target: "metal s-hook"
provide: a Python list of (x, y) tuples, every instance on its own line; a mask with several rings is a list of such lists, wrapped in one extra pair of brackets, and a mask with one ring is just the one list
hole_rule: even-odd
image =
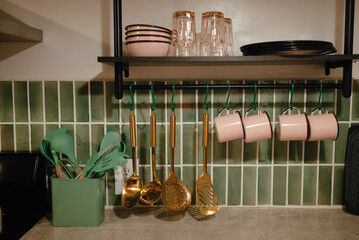
[(151, 103), (149, 104), (151, 108), (152, 112), (154, 112), (156, 108), (156, 104), (154, 96), (154, 92), (153, 87), (154, 84), (151, 84), (151, 89), (152, 101), (152, 105)]
[(253, 102), (252, 106), (254, 109), (255, 110), (256, 110), (258, 106), (258, 102), (256, 101), (257, 89), (257, 83), (254, 83), (254, 91)]
[(133, 111), (134, 109), (134, 99), (132, 89), (133, 84), (131, 84), (130, 87), (130, 94), (132, 103), (130, 102), (128, 102), (130, 110)]
[(323, 85), (324, 84), (320, 83), (320, 90), (318, 104), (318, 109), (321, 110), (322, 108), (322, 91)]
[(292, 111), (294, 105), (293, 100), (294, 87), (294, 83), (292, 81), (291, 86), (291, 93), (289, 107)]
[(175, 86), (176, 85), (172, 84), (172, 93), (171, 108), (172, 112), (176, 111), (175, 110), (176, 103), (174, 103), (174, 98)]
[(208, 110), (210, 104), (210, 100), (207, 104), (207, 99), (209, 91), (209, 85), (207, 82), (206, 86), (207, 86), (205, 98), (204, 103), (204, 109), (207, 110)]
[(229, 100), (230, 93), (231, 87), (229, 82), (228, 84), (228, 92), (227, 96), (226, 105), (227, 110), (229, 110), (231, 107), (231, 102)]

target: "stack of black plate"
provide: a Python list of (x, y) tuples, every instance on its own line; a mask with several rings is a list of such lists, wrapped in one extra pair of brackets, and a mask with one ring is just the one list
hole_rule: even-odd
[(321, 41), (297, 40), (299, 41), (278, 41), (264, 42), (245, 45), (240, 48), (244, 56), (257, 55), (268, 55), (289, 56), (304, 56), (321, 55), (328, 54), (337, 52), (335, 48), (331, 42)]

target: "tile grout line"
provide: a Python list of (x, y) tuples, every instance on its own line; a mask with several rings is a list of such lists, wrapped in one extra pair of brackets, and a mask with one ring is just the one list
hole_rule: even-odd
[(72, 83), (73, 105), (74, 121), (74, 149), (76, 158), (76, 160), (78, 155), (77, 152), (77, 116), (76, 95), (76, 84), (74, 80)]
[(46, 109), (45, 94), (45, 82), (43, 81), (41, 81), (42, 91), (42, 105), (43, 115), (42, 113), (43, 121), (43, 136), (45, 139), (46, 133), (46, 112), (45, 114)]
[[(259, 155), (260, 141), (256, 141), (256, 157), (255, 161), (256, 169), (256, 176), (255, 193), (255, 206), (258, 206), (259, 198), (259, 192), (258, 194), (259, 186)], [(257, 98), (256, 100), (258, 104), (258, 106), (260, 105), (260, 101), (261, 89), (258, 89), (257, 93)], [(258, 84), (260, 84), (260, 80), (258, 80)]]
[[(16, 106), (15, 101), (15, 91), (14, 87), (15, 89), (14, 81), (12, 81), (12, 102), (13, 118), (14, 122), (16, 122), (16, 119), (15, 104)], [(13, 124), (13, 140), (14, 148), (14, 152), (17, 152), (17, 147), (16, 130), (16, 126), (17, 125)]]
[[(273, 137), (272, 142), (271, 162), (271, 200), (270, 204), (273, 205), (274, 197), (273, 190), (274, 192), (274, 166), (275, 148), (275, 137)], [(276, 110), (276, 89), (274, 89), (273, 92), (273, 118), (275, 118)], [(272, 126), (272, 130), (274, 133), (275, 125), (276, 124), (273, 124)], [(274, 81), (274, 84), (276, 84), (276, 81)]]
[[(331, 194), (330, 205), (333, 205), (334, 199), (334, 173), (335, 169), (334, 165), (335, 159), (335, 149), (336, 145), (335, 142), (337, 141), (332, 141), (332, 155), (331, 164), (332, 162), (331, 171)], [(337, 112), (338, 96), (338, 92), (336, 88), (334, 91), (334, 112), (337, 117)], [(338, 80), (335, 80), (335, 83), (338, 83)], [(338, 134), (339, 136), (339, 132), (338, 130)], [(339, 125), (338, 128), (339, 130)]]
[[(300, 205), (303, 206), (304, 202), (304, 180), (305, 170), (304, 172), (305, 164), (305, 142), (303, 141), (302, 158), (302, 159), (301, 166), (302, 164), (301, 173), (301, 194)], [(304, 89), (304, 104), (303, 109), (306, 113), (307, 93), (307, 89)], [(306, 85), (307, 81), (307, 80), (305, 80), (304, 82)]]
[[(195, 138), (196, 144), (195, 142), (196, 148), (196, 153), (195, 164), (195, 168), (196, 174), (195, 172), (196, 178), (197, 180), (199, 176), (198, 165), (199, 167), (199, 131), (198, 126), (199, 116), (199, 107), (198, 109), (199, 101), (199, 92), (197, 88), (195, 91), (195, 110), (196, 114), (195, 119), (196, 121), (195, 130), (197, 134), (195, 136), (197, 137)], [(196, 196), (196, 205), (198, 205), (198, 200)], [(198, 81), (196, 81), (196, 85), (198, 85)], [(196, 190), (197, 190), (196, 186), (195, 189)]]
[(92, 149), (92, 103), (91, 86), (91, 81), (88, 81), (88, 102), (89, 118), (89, 129), (88, 127), (89, 133), (89, 155), (91, 155)]
[(61, 104), (60, 89), (60, 81), (56, 81), (57, 85), (57, 98), (58, 104), (57, 102), (58, 108), (58, 120), (59, 120), (58, 124), (58, 128), (60, 128), (62, 119), (61, 112)]
[[(214, 167), (227, 167), (225, 166), (232, 167), (240, 167), (243, 165), (239, 164), (207, 164)], [(285, 163), (281, 164), (275, 164), (275, 166), (280, 167), (284, 167), (288, 166), (293, 167), (299, 167), (302, 165), (300, 164), (292, 164), (288, 165)], [(256, 164), (246, 164), (242, 166), (249, 167), (256, 167)], [(322, 164), (319, 166), (328, 167), (332, 166), (332, 164), (330, 163), (326, 163), (328, 164)], [(140, 166), (145, 167), (149, 167), (152, 165), (148, 164), (139, 164)], [(317, 165), (313, 163), (314, 164), (307, 164), (304, 166), (314, 167)], [(193, 164), (183, 164), (183, 166), (188, 167), (193, 167)], [(333, 166), (343, 166), (346, 164), (342, 163), (338, 163)], [(262, 164), (264, 165), (260, 165), (259, 167), (270, 167), (269, 164)], [(157, 166), (161, 167), (165, 167), (165, 164), (157, 164)], [(175, 166), (180, 167), (181, 165), (179, 164), (175, 164)], [(199, 167), (202, 167), (203, 165), (204, 164), (199, 164)]]
[[(31, 134), (32, 136), (31, 123), (31, 117), (30, 100), (30, 92), (29, 87), (30, 89), (30, 85), (29, 81), (26, 81), (27, 101), (27, 110), (28, 126), (28, 137), (29, 143), (28, 148), (29, 146), (29, 152), (32, 152), (32, 139)], [(1, 146), (1, 142), (0, 144)]]

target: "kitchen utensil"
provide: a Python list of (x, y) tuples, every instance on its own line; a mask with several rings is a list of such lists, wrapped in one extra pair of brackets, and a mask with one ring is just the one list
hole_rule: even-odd
[(156, 172), (156, 161), (155, 157), (156, 137), (156, 116), (152, 113), (150, 120), (151, 139), (152, 157), (152, 163), (153, 181), (144, 185), (141, 191), (141, 195), (140, 199), (142, 203), (151, 204), (155, 203), (161, 199), (162, 184), (160, 182), (157, 177)]
[(198, 179), (196, 183), (196, 193), (199, 210), (202, 215), (211, 215), (219, 211), (219, 205), (217, 197), (209, 175), (207, 172), (207, 150), (208, 140), (209, 118), (208, 113), (205, 111), (203, 115), (203, 143), (202, 141), (203, 148), (203, 173)]
[(107, 171), (112, 169), (116, 170), (117, 169), (116, 164), (117, 166), (118, 152), (119, 151), (115, 150), (113, 151), (97, 161), (96, 162), (87, 175), (87, 178), (93, 178), (95, 173), (107, 172)]
[(245, 142), (247, 143), (261, 140), (266, 139), (271, 139), (272, 137), (272, 129), (270, 119), (267, 113), (268, 112), (262, 112), (260, 108), (257, 108), (259, 114), (251, 115), (249, 117), (249, 113), (254, 110), (257, 110), (254, 108), (250, 108), (246, 113), (244, 118), (243, 119), (243, 125), (245, 133)]
[(125, 146), (124, 142), (121, 141), (121, 137), (119, 133), (115, 131), (110, 131), (106, 133), (106, 134), (103, 138), (100, 144), (100, 150), (105, 148), (105, 146), (111, 144), (115, 142), (119, 144), (119, 148), (118, 151), (123, 152), (125, 151)]
[(233, 113), (223, 116), (220, 115), (227, 109), (226, 107), (221, 110), (216, 118), (214, 118), (214, 123), (216, 132), (217, 140), (221, 143), (243, 138), (244, 136), (244, 132), (241, 115), (240, 115), (239, 111), (235, 111), (233, 108), (229, 108), (232, 112)]
[(284, 141), (296, 141), (300, 140), (304, 141), (307, 139), (308, 133), (308, 121), (307, 117), (305, 113), (300, 113), (299, 109), (295, 107), (292, 109), (297, 110), (297, 114), (286, 115), (286, 113), (288, 113), (291, 108), (287, 108), (283, 113), (283, 114), (278, 116), (278, 125), (279, 129), (278, 133), (279, 137), (279, 140)]
[(136, 160), (137, 162), (136, 155), (136, 137), (135, 120), (135, 116), (133, 115), (133, 111), (131, 111), (129, 119), (130, 123), (130, 128), (131, 144), (132, 148), (133, 168), (133, 175), (125, 182), (122, 193), (122, 205), (128, 208), (131, 208), (135, 206), (138, 202), (140, 198), (141, 194), (142, 186), (142, 182), (137, 173)]
[(60, 133), (66, 133), (67, 129), (65, 128), (57, 128), (59, 129), (55, 129), (47, 132), (46, 135), (46, 140), (50, 142), (52, 140), (53, 136), (54, 136)]
[(164, 206), (170, 211), (174, 213), (182, 213), (186, 211), (190, 207), (191, 201), (191, 194), (186, 184), (178, 178), (176, 176), (174, 170), (174, 158), (175, 136), (175, 127), (176, 118), (173, 111), (171, 111), (170, 122), (170, 141), (171, 163), (171, 170), (169, 175), (166, 181), (163, 186), (161, 195)]
[(67, 133), (59, 133), (52, 137), (51, 141), (50, 142), (50, 146), (51, 150), (53, 150), (59, 153), (65, 154), (70, 160), (74, 165), (77, 174), (81, 174), (82, 171), (75, 157), (74, 146), (74, 141), (72, 137)]
[(335, 141), (338, 137), (339, 132), (339, 128), (338, 121), (335, 114), (332, 112), (328, 112), (326, 108), (321, 108), (324, 109), (324, 114), (319, 114), (315, 115), (316, 112), (322, 110), (318, 108), (314, 109), (308, 117), (308, 125), (309, 129), (308, 134), (308, 141), (330, 140)]
[(55, 159), (50, 149), (50, 145), (48, 141), (44, 140), (42, 140), (40, 146), (40, 151), (44, 157), (45, 156), (55, 167), (56, 174), (58, 178), (68, 178), (62, 170), (62, 167), (60, 163), (57, 158)]
[(86, 164), (80, 176), (79, 175), (79, 179), (85, 179), (88, 175), (89, 171), (93, 168), (95, 162), (98, 158), (98, 156), (97, 152), (93, 152)]
[(68, 179), (70, 177), (65, 173), (66, 172), (62, 170), (63, 168), (63, 167), (60, 161), (57, 156), (56, 152), (55, 151), (51, 151), (52, 153), (53, 158), (55, 163), (56, 171), (57, 176), (60, 178), (64, 179)]

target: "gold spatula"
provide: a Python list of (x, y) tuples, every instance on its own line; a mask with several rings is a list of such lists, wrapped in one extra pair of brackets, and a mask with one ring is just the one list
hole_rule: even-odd
[(191, 194), (186, 184), (178, 178), (176, 176), (174, 170), (174, 158), (175, 136), (175, 127), (176, 118), (172, 110), (170, 118), (170, 140), (171, 162), (171, 170), (169, 175), (166, 181), (163, 186), (162, 191), (162, 195), (161, 195), (164, 206), (170, 211), (174, 213), (182, 213), (186, 211), (190, 207), (191, 201)]
[(207, 172), (207, 154), (206, 152), (208, 144), (209, 115), (205, 109), (203, 116), (203, 174), (199, 178), (196, 183), (196, 193), (199, 210), (202, 215), (210, 215), (214, 214), (219, 211), (219, 206), (217, 198), (215, 191), (211, 182), (211, 178)]

